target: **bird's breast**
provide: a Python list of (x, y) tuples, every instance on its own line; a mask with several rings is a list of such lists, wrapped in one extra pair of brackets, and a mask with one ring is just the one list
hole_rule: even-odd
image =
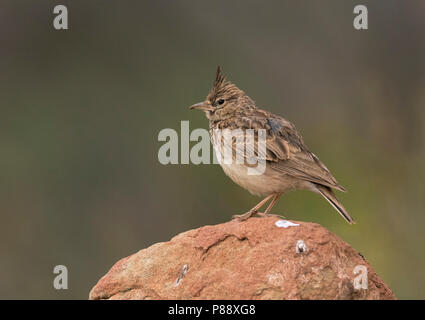
[(228, 150), (227, 147), (211, 138), (218, 161), (226, 175), (230, 177), (235, 183), (247, 190), (254, 195), (267, 195), (275, 193), (285, 193), (291, 190), (298, 189), (300, 188), (299, 184), (299, 180), (295, 179), (290, 176), (275, 172), (275, 171), (269, 168), (266, 162), (263, 164), (259, 163), (248, 166), (242, 163), (237, 163), (236, 159), (230, 159), (233, 161), (223, 161), (222, 156), (227, 152), (232, 152), (232, 150)]

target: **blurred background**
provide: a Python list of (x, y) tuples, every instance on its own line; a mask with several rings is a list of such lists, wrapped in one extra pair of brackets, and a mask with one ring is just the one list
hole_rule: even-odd
[[(45, 1), (41, 2), (2, 0), (0, 6), (0, 299), (87, 299), (89, 291), (116, 261), (160, 241), (166, 241), (178, 233), (202, 226), (227, 222), (232, 215), (245, 212), (260, 200), (232, 182), (218, 165), (161, 165), (158, 160), (158, 132), (165, 127), (180, 130), (180, 120), (190, 120), (191, 129), (208, 127), (207, 120), (201, 112), (189, 112), (188, 106), (205, 98), (213, 81), (217, 65), (221, 64), (227, 77), (252, 97), (258, 106), (285, 117), (295, 124), (310, 147), (350, 192), (337, 194), (358, 224), (349, 226), (327, 202), (311, 192), (298, 191), (282, 197), (273, 211), (291, 219), (317, 222), (334, 232), (363, 254), (400, 299), (425, 299), (425, 217), (424, 213), (425, 199), (425, 5), (424, 1), (254, 1)], [(369, 30), (360, 32), (353, 28), (353, 7), (358, 4), (365, 4), (369, 11)], [(59, 32), (53, 28), (53, 7), (59, 4), (67, 5), (69, 15), (69, 30)], [(53, 268), (60, 264), (68, 266), (69, 290), (55, 290)]]

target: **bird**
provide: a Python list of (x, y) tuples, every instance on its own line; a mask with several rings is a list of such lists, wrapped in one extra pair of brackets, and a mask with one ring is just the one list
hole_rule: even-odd
[[(265, 168), (261, 174), (249, 174), (250, 163), (247, 155), (243, 155), (243, 161), (219, 162), (225, 174), (237, 184), (254, 195), (266, 197), (245, 214), (233, 215), (233, 219), (245, 220), (255, 215), (262, 217), (275, 216), (282, 216), (271, 214), (271, 210), (281, 196), (286, 193), (293, 190), (308, 190), (320, 195), (327, 200), (336, 211), (350, 224), (356, 223), (348, 212), (337, 198), (332, 190), (347, 191), (338, 182), (321, 160), (308, 149), (301, 135), (291, 122), (280, 116), (257, 107), (255, 102), (243, 91), (225, 77), (220, 66), (218, 66), (215, 79), (212, 87), (205, 100), (190, 106), (189, 110), (200, 110), (204, 112), (209, 122), (210, 139), (215, 151), (219, 154), (223, 154), (223, 137), (217, 136), (212, 132), (228, 129), (232, 131), (245, 132), (249, 130), (254, 133), (254, 140), (258, 143), (261, 131), (265, 133), (265, 149), (262, 154), (258, 146), (254, 154), (265, 161)], [(233, 137), (229, 146), (233, 151), (244, 150), (247, 145), (247, 139), (238, 139)], [(263, 213), (259, 211), (269, 200), (270, 203)], [(231, 159), (235, 159), (234, 152)]]

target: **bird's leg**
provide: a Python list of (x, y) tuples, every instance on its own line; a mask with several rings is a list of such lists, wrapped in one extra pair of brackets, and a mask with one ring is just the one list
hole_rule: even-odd
[(258, 215), (265, 217), (275, 216), (277, 217), (286, 218), (284, 217), (279, 215), (271, 214), (270, 213), (271, 210), (281, 195), (282, 194), (279, 193), (275, 194), (273, 199), (269, 205), (266, 209), (264, 213), (259, 213), (257, 212)]
[(244, 214), (238, 215), (233, 215), (232, 217), (233, 219), (237, 219), (242, 221), (247, 219), (251, 217), (254, 214), (258, 213), (258, 210), (274, 196), (276, 195), (274, 194), (272, 194), (268, 196), (260, 202), (254, 207), (250, 210)]

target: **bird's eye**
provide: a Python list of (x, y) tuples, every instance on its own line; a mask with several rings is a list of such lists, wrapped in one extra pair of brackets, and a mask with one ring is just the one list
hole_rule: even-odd
[(224, 99), (219, 99), (218, 102), (219, 105), (222, 105), (224, 103)]

